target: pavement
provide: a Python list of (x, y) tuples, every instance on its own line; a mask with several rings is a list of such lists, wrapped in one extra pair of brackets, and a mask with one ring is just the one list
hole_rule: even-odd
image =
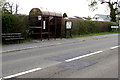
[(2, 49), (2, 51), (0, 51), (0, 53), (6, 53), (18, 51), (31, 49), (38, 48), (46, 47), (55, 46), (63, 44), (76, 43), (82, 41), (84, 41), (90, 39), (95, 39), (104, 38), (112, 36), (118, 36), (118, 34), (110, 34), (108, 35), (91, 36), (89, 37), (76, 38), (64, 39), (66, 38), (60, 39), (58, 39), (54, 40), (56, 39), (48, 40), (44, 40), (42, 41), (38, 40), (34, 40), (30, 42), (18, 44), (14, 44), (8, 45), (0, 46), (0, 49)]

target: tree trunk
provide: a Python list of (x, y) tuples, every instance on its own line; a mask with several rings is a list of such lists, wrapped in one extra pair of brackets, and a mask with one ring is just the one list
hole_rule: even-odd
[(112, 22), (116, 22), (116, 12), (115, 14), (116, 10), (116, 8), (115, 10), (113, 6), (115, 5), (112, 3), (108, 3), (110, 8), (110, 14), (111, 20)]

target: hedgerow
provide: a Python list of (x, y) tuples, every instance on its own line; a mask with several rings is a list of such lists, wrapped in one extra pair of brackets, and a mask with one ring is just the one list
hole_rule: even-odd
[[(111, 32), (112, 30), (111, 31), (111, 26), (117, 25), (117, 23), (111, 22), (96, 21), (94, 21), (82, 20), (78, 19), (69, 19), (70, 22), (71, 20), (73, 24), (72, 29), (72, 35), (80, 35), (94, 33), (107, 32)], [(68, 20), (65, 20), (64, 18), (63, 22), (63, 26), (62, 31), (63, 29), (62, 33), (63, 31), (63, 37), (65, 33), (64, 34), (65, 30), (65, 26), (64, 22)], [(67, 35), (69, 35), (68, 33)]]
[[(116, 25), (117, 25), (117, 24), (113, 22), (109, 22), (95, 21), (82, 20), (78, 19), (70, 19), (69, 21), (72, 21), (73, 24), (72, 29), (72, 35), (80, 35), (94, 33), (106, 32), (110, 32), (111, 30), (111, 26)], [(6, 14), (2, 14), (2, 32), (5, 33), (13, 33), (17, 32), (22, 33), (25, 38), (29, 37), (29, 26), (28, 28), (29, 24), (29, 19), (27, 18), (30, 18), (26, 15), (18, 15)], [(66, 19), (63, 19), (62, 30), (62, 35), (64, 38), (65, 34), (65, 21), (67, 21)], [(69, 32), (66, 33), (69, 34)]]
[(22, 33), (22, 34), (26, 39), (28, 36), (28, 31), (29, 33), (28, 29), (29, 31), (28, 26), (28, 16), (24, 15), (20, 15), (6, 14), (2, 14), (2, 33)]

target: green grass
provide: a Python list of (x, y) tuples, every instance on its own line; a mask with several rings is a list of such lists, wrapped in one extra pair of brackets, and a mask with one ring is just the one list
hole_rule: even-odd
[(94, 33), (81, 35), (72, 35), (72, 38), (84, 37), (95, 36), (103, 35), (112, 34), (116, 34), (118, 32), (103, 32), (101, 33)]

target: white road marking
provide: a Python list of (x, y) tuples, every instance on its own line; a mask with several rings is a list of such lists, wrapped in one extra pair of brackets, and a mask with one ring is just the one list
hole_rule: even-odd
[(29, 73), (37, 71), (43, 69), (41, 68), (37, 68), (35, 69), (34, 69), (23, 72), (12, 75), (4, 77), (3, 78), (3, 79), (7, 79), (19, 76)]
[(64, 61), (67, 62), (74, 61), (75, 60), (86, 57), (96, 54), (103, 52), (104, 51), (99, 51), (95, 52), (81, 56), (70, 59)]
[(110, 49), (114, 49), (120, 47), (118, 46), (113, 46), (115, 47), (111, 47)]

